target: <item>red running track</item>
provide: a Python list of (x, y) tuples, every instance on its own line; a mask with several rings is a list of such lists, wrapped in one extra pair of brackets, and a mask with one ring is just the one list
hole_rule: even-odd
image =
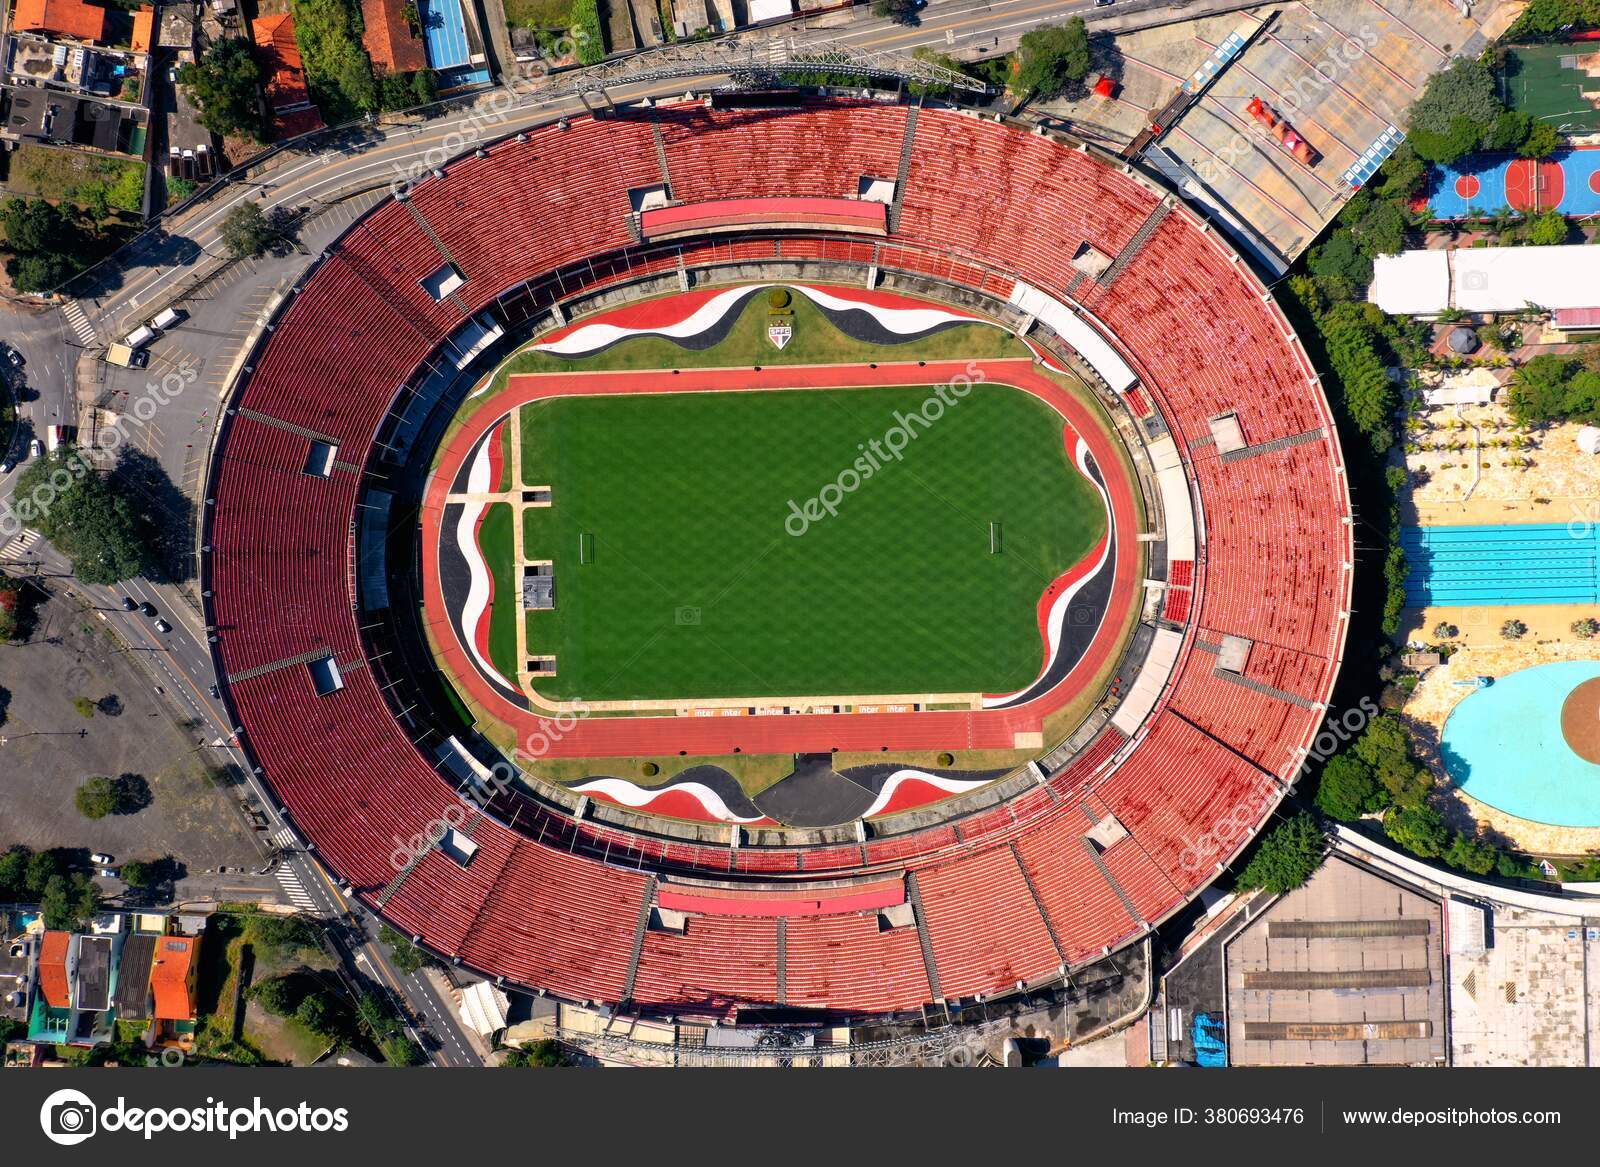
[(747, 391), (944, 384), (970, 373), (965, 361), (865, 365), (706, 369), (654, 372), (526, 374), (512, 377), (505, 391), (483, 401), (447, 441), (426, 492), (423, 515), (425, 617), (450, 671), (488, 713), (517, 729), (519, 742), (540, 730), (544, 756), (596, 758), (673, 755), (710, 755), (845, 751), (1015, 748), (1015, 734), (1042, 732), (1043, 718), (1075, 695), (1116, 652), (1128, 615), (1140, 595), (1134, 500), (1120, 452), (1097, 418), (1078, 399), (1038, 371), (1028, 359), (1016, 358), (984, 362), (984, 380), (1028, 392), (1051, 407), (1086, 441), (1105, 479), (1118, 538), (1112, 599), (1089, 649), (1063, 680), (1042, 696), (1010, 709), (899, 713), (718, 717), (606, 717), (582, 719), (559, 734), (549, 733), (547, 719), (513, 705), (482, 679), (461, 645), (443, 599), (438, 553), (445, 499), (462, 464), (480, 439), (516, 406), (560, 396)]

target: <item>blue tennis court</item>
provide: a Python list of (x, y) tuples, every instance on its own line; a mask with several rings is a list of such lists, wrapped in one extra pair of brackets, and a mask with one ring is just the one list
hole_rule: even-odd
[(1600, 215), (1600, 148), (1586, 147), (1559, 151), (1552, 158), (1540, 162), (1503, 155), (1472, 155), (1453, 165), (1433, 168), (1428, 199), (1429, 214), (1436, 220), (1450, 220), (1489, 216), (1505, 206), (1523, 212), (1538, 209), (1554, 209), (1569, 217), (1584, 218)]
[(1406, 527), (1400, 537), (1410, 568), (1406, 584), (1406, 606), (1492, 606), (1518, 604), (1567, 604), (1600, 602), (1597, 565), (1600, 561), (1600, 531), (1592, 524), (1518, 524)]

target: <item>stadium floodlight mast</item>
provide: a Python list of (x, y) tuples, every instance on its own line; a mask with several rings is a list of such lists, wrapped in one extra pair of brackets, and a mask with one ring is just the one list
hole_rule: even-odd
[(933, 61), (893, 53), (834, 46), (819, 50), (800, 47), (791, 37), (741, 43), (737, 38), (726, 41), (708, 41), (665, 48), (612, 63), (603, 63), (576, 72), (570, 82), (553, 90), (551, 96), (587, 99), (597, 94), (608, 103), (610, 89), (666, 80), (692, 80), (711, 77), (728, 77), (728, 89), (776, 88), (794, 84), (795, 74), (819, 73), (870, 81), (891, 81), (959, 90), (986, 97), (993, 91), (985, 82)]

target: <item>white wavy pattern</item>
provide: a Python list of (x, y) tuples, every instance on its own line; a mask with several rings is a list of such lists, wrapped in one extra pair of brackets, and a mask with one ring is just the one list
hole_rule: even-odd
[(579, 792), (599, 794), (631, 808), (645, 807), (658, 797), (669, 793), (684, 792), (696, 799), (709, 814), (722, 821), (733, 823), (750, 823), (759, 821), (766, 816), (742, 817), (734, 814), (717, 792), (707, 785), (693, 781), (656, 788), (644, 788), (618, 778), (601, 777), (570, 788)]
[[(469, 591), (458, 623), (458, 634), (479, 667), (509, 689), (515, 689), (479, 651), (476, 633), (478, 623), (484, 616), (490, 600), (490, 576), (476, 538), (477, 523), (487, 504), (479, 502), (465, 503), (455, 531), (457, 546), (467, 563), (470, 577)], [(469, 472), (467, 487), (469, 493), (486, 493), (491, 489), (489, 445), (499, 432), (492, 428), (489, 435), (480, 445), (474, 456)]]
[(642, 328), (626, 328), (604, 323), (580, 326), (571, 333), (555, 341), (534, 345), (534, 349), (566, 356), (581, 355), (598, 350), (621, 339), (633, 336), (659, 336), (681, 340), (697, 335), (713, 327), (740, 301), (756, 291), (778, 286), (793, 288), (820, 306), (836, 311), (861, 310), (870, 313), (881, 326), (898, 336), (914, 336), (946, 323), (978, 321), (976, 317), (933, 308), (891, 308), (855, 300), (803, 285), (758, 284), (741, 286), (713, 296), (687, 317), (673, 324)]
[(916, 769), (902, 769), (894, 772), (888, 777), (873, 803), (862, 813), (861, 818), (870, 818), (882, 812), (891, 802), (900, 786), (909, 781), (919, 781), (933, 786), (949, 795), (959, 794), (989, 783), (992, 779), (960, 779), (936, 775)]
[(1060, 646), (1061, 630), (1070, 603), (1079, 591), (1099, 574), (1112, 550), (1111, 525), (1114, 520), (1107, 491), (1088, 469), (1089, 447), (1079, 435), (1075, 452), (1075, 459), (1080, 471), (1101, 496), (1106, 511), (1108, 534), (1094, 567), (1065, 589), (1053, 602), (1046, 622), (1047, 656), (1040, 674), (1030, 685), (1009, 694), (983, 697), (982, 704), (985, 709), (1011, 702), (1029, 690), (1052, 666)]

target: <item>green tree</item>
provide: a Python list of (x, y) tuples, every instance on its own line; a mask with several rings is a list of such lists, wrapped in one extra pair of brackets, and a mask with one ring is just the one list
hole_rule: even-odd
[(872, 14), (877, 17), (888, 19), (897, 24), (910, 24), (915, 22), (919, 6), (916, 0), (873, 0), (871, 7)]
[(390, 950), (390, 958), (396, 969), (405, 975), (409, 975), (432, 963), (432, 958), (408, 938), (385, 924), (380, 927), (379, 939)]
[(120, 872), (120, 878), (128, 887), (143, 890), (153, 887), (158, 882), (159, 872), (157, 865), (136, 860), (123, 863)]
[(1552, 246), (1564, 243), (1568, 237), (1570, 226), (1568, 221), (1562, 213), (1553, 209), (1532, 215), (1527, 222), (1527, 239), (1530, 244), (1542, 246)]
[(1526, 142), (1533, 120), (1526, 114), (1520, 111), (1507, 110), (1499, 115), (1491, 125), (1483, 143), (1486, 148), (1497, 151), (1509, 151), (1519, 149)]
[(79, 451), (65, 445), (49, 456), (32, 461), (19, 479), (14, 505), (20, 517), (51, 541), (73, 564), (73, 573), (84, 583), (108, 586), (144, 573), (150, 553), (141, 533), (133, 499), (115, 490), (102, 474), (94, 470)]
[(91, 820), (98, 820), (117, 812), (120, 804), (119, 792), (113, 779), (101, 776), (91, 778), (79, 787), (75, 794), (75, 804), (80, 813)]
[(1414, 129), (1411, 133), (1409, 140), (1414, 151), (1420, 158), (1443, 166), (1452, 164), (1478, 147), (1485, 128), (1465, 117), (1457, 117), (1451, 121), (1446, 129), (1441, 131)]
[(69, 876), (58, 874), (50, 877), (39, 900), (46, 927), (53, 930), (79, 931), (102, 909), (102, 899), (98, 889), (91, 879), (80, 872)]
[(289, 1016), (294, 1014), (302, 998), (303, 994), (292, 977), (280, 976), (259, 982), (249, 989), (249, 996), (266, 1011), (277, 1016)]
[(423, 1064), (426, 1060), (424, 1053), (419, 1045), (402, 1034), (398, 1034), (383, 1038), (379, 1043), (379, 1049), (388, 1064), (396, 1066), (415, 1066)]
[(301, 51), (309, 94), (328, 124), (344, 123), (379, 108), (379, 90), (370, 59), (362, 43), (359, 6), (348, 0), (291, 0), (290, 6), (295, 22), (295, 38)]
[(1016, 88), (1023, 95), (1040, 98), (1048, 98), (1057, 95), (1085, 77), (1089, 71), (1090, 58), (1086, 25), (1081, 17), (1073, 17), (1063, 25), (1046, 25), (1024, 34), (1020, 43)]
[(1363, 734), (1352, 744), (1351, 751), (1360, 762), (1367, 766), (1382, 787), (1402, 806), (1417, 805), (1425, 801), (1434, 784), (1427, 771), (1418, 766), (1412, 755), (1409, 736), (1403, 722), (1392, 713), (1372, 718)]
[(258, 204), (252, 201), (244, 201), (230, 209), (224, 218), (220, 230), (222, 241), (230, 256), (235, 259), (252, 258), (264, 254), (278, 235), (271, 222)]
[(176, 82), (187, 90), (189, 98), (199, 110), (198, 120), (204, 127), (221, 136), (245, 136), (259, 142), (266, 140), (260, 91), (264, 76), (247, 39), (225, 38), (213, 42), (195, 62), (180, 66)]
[(439, 94), (436, 75), (433, 70), (425, 68), (417, 71), (411, 75), (412, 93), (414, 104), (419, 106), (430, 105), (438, 100)]
[(1307, 261), (1307, 268), (1320, 285), (1332, 296), (1342, 299), (1353, 298), (1372, 278), (1372, 265), (1370, 254), (1363, 251), (1350, 231), (1337, 229), (1326, 241), (1312, 250)]
[(12, 197), (0, 202), (0, 223), (10, 255), (5, 268), (17, 290), (24, 292), (45, 292), (54, 290), (82, 269), (88, 261), (85, 256), (93, 250), (87, 233), (61, 208), (38, 198), (25, 199)]
[(506, 1050), (500, 1063), (501, 1068), (546, 1067), (559, 1067), (571, 1064), (561, 1046), (551, 1039), (541, 1039), (530, 1043), (525, 1048), (514, 1048)]
[[(1412, 107), (1409, 122), (1409, 143), (1419, 157), (1440, 164), (1449, 164), (1492, 137), (1505, 110), (1498, 97), (1492, 71), (1482, 61), (1464, 58), (1457, 60), (1448, 68), (1430, 77), (1422, 95)], [(1512, 133), (1515, 127), (1507, 125), (1501, 132)]]
[(28, 848), (18, 845), (0, 854), (0, 902), (20, 902), (27, 898), (26, 877), (28, 863), (31, 853)]
[(1384, 830), (1391, 840), (1401, 847), (1422, 858), (1429, 859), (1441, 856), (1449, 845), (1451, 833), (1437, 810), (1430, 806), (1424, 804), (1414, 806), (1394, 808), (1384, 817)]
[(1495, 869), (1499, 851), (1490, 843), (1473, 835), (1458, 833), (1451, 840), (1443, 855), (1444, 860), (1448, 865), (1474, 874), (1483, 875)]
[(1403, 249), (1409, 223), (1406, 214), (1396, 201), (1374, 199), (1369, 207), (1351, 228), (1350, 236), (1366, 255), (1395, 255)]
[(1339, 753), (1328, 761), (1322, 770), (1316, 796), (1317, 805), (1334, 818), (1347, 821), (1358, 819), (1369, 809), (1380, 788), (1370, 768), (1351, 753)]
[(1387, 364), (1379, 350), (1380, 336), (1372, 316), (1382, 317), (1373, 305), (1342, 302), (1319, 320), (1325, 349), (1342, 388), (1345, 411), (1359, 430), (1367, 436), (1375, 453), (1385, 453), (1393, 444), (1394, 417), (1398, 400), (1395, 387), (1387, 373)]
[(28, 857), (23, 885), (24, 889), (28, 896), (36, 900), (42, 897), (45, 889), (52, 878), (64, 874), (64, 867), (58, 854), (52, 851), (34, 852)]
[(1254, 854), (1241, 872), (1237, 882), (1241, 889), (1260, 888), (1275, 894), (1281, 894), (1302, 885), (1321, 864), (1325, 846), (1323, 832), (1315, 817), (1309, 812), (1301, 811), (1291, 818), (1277, 825), (1261, 839)]
[(1517, 152), (1525, 158), (1546, 158), (1553, 154), (1563, 146), (1565, 141), (1559, 130), (1552, 124), (1540, 121), (1532, 124), (1525, 139), (1517, 148)]
[(253, 944), (264, 952), (281, 957), (286, 957), (303, 948), (313, 948), (317, 946), (317, 938), (310, 925), (298, 918), (264, 914), (251, 918), (250, 937)]
[(325, 991), (318, 989), (313, 989), (302, 998), (294, 1010), (294, 1018), (310, 1031), (324, 1036), (333, 1037), (337, 1032), (338, 1011), (334, 1003)]
[(575, 54), (580, 65), (591, 65), (603, 60), (606, 54), (599, 17), (597, 0), (574, 0), (571, 10), (572, 27), (570, 33), (576, 47)]
[(1566, 355), (1546, 353), (1533, 357), (1516, 371), (1507, 400), (1508, 409), (1514, 421), (1521, 425), (1534, 425), (1557, 421), (1572, 420), (1592, 423), (1600, 419), (1600, 373), (1586, 366), (1583, 360)]

